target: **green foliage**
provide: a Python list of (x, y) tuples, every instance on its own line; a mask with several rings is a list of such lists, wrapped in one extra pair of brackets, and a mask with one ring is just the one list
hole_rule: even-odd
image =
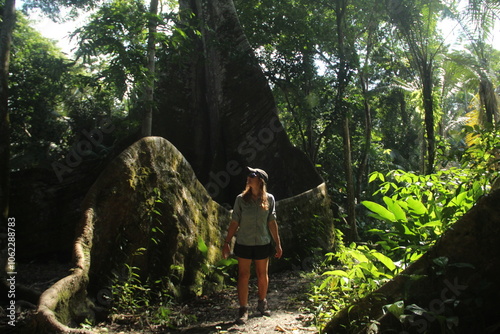
[[(388, 304), (383, 307), (384, 313), (391, 313), (395, 318), (399, 320), (403, 328), (407, 328), (412, 326), (422, 328), (417, 324), (422, 324), (422, 319), (436, 321), (439, 325), (440, 329), (440, 333), (455, 333), (455, 329), (458, 325), (459, 319), (455, 313), (455, 308), (465, 301), (456, 299), (461, 292), (457, 288), (452, 298), (446, 298), (441, 294), (438, 299), (433, 299), (434, 302), (438, 301), (443, 304), (443, 309), (437, 309), (432, 306), (432, 302), (425, 307), (414, 304), (405, 305), (405, 300), (401, 300)], [(474, 269), (473, 265), (466, 263), (449, 263), (448, 257), (438, 257), (433, 259), (433, 267), (437, 276), (444, 275), (450, 267)], [(446, 312), (443, 311), (446, 306)], [(475, 307), (479, 306), (476, 303)]]
[(484, 178), (489, 179), (494, 178), (500, 161), (499, 155), (500, 145), (500, 135), (499, 131), (490, 127), (486, 128), (482, 128), (476, 125), (477, 126), (465, 126), (463, 131), (465, 136), (468, 140), (469, 145), (461, 157), (461, 162), (462, 168), (467, 168), (475, 171), (478, 178)]
[[(313, 288), (311, 299), (316, 306), (317, 323), (320, 328), (341, 309), (346, 307), (375, 289), (401, 271), (427, 251), (445, 231), (475, 204), (480, 197), (490, 190), (490, 184), (496, 175), (492, 168), (499, 162), (492, 153), (499, 147), (500, 138), (496, 132), (475, 131), (475, 143), (463, 154), (462, 163), (464, 168), (452, 168), (429, 175), (419, 175), (401, 170), (394, 170), (387, 173), (375, 172), (370, 174), (369, 181), (372, 186), (376, 185), (372, 200), (366, 200), (361, 203), (368, 211), (366, 216), (372, 218), (362, 225), (367, 227), (365, 237), (375, 243), (361, 244), (353, 243), (346, 247), (339, 236), (337, 252), (328, 254), (326, 264), (337, 261), (335, 266), (325, 269), (323, 273), (326, 277)], [(401, 301), (385, 307), (387, 311), (404, 318), (403, 312), (418, 313), (418, 305), (405, 306)], [(434, 260), (438, 276), (450, 265), (445, 257)], [(466, 264), (451, 264), (455, 266), (470, 267)], [(452, 316), (442, 321), (454, 321)]]
[(113, 312), (119, 314), (125, 312), (135, 315), (140, 314), (143, 308), (150, 306), (149, 294), (151, 290), (148, 285), (141, 282), (137, 267), (134, 267), (124, 264), (127, 272), (124, 280), (116, 282), (113, 286)]
[[(97, 77), (87, 72), (81, 66), (70, 60), (49, 40), (33, 29), (25, 16), (17, 12), (17, 21), (13, 36), (9, 82), (9, 105), (12, 130), (11, 141), (11, 166), (14, 171), (34, 167), (51, 168), (51, 163), (62, 160), (74, 149), (73, 145), (80, 141), (84, 129), (88, 132), (96, 129), (104, 118), (112, 122), (115, 127), (120, 129), (121, 115), (116, 112), (120, 105), (102, 85)], [(103, 140), (100, 147), (80, 158), (85, 159), (97, 158), (106, 153), (105, 147), (109, 147), (119, 135), (117, 131)]]
[(162, 216), (162, 212), (158, 206), (164, 203), (160, 189), (154, 187), (152, 197), (154, 201), (153, 207), (151, 209), (149, 218), (152, 219), (154, 223), (151, 229), (152, 235), (151, 240), (155, 246), (158, 246), (160, 242), (160, 238), (164, 236), (164, 231), (160, 228), (161, 224), (160, 217)]
[[(23, 0), (22, 5), (23, 11), (29, 11), (35, 9), (40, 9), (44, 13), (48, 15), (51, 19), (56, 20), (61, 20), (68, 19), (68, 17), (62, 17), (61, 9), (65, 8), (70, 10), (69, 15), (70, 18), (76, 17), (78, 14), (78, 9), (85, 10), (90, 10), (100, 4), (103, 1), (97, 0), (30, 0)], [(67, 15), (69, 13), (63, 13)]]
[(183, 313), (166, 290), (151, 289), (150, 284), (142, 282), (137, 267), (125, 265), (126, 271), (125, 277), (121, 279), (116, 279), (112, 287), (113, 301), (111, 312), (111, 318), (117, 320), (124, 317), (128, 319), (128, 324), (142, 329), (148, 326), (153, 326), (163, 328), (171, 328), (175, 327), (196, 321), (195, 317)]
[(12, 167), (18, 169), (30, 167), (39, 163), (45, 159), (46, 152), (51, 153), (52, 143), (60, 143), (68, 140), (69, 134), (67, 130), (68, 125), (60, 115), (61, 109), (61, 101), (71, 92), (66, 83), (71, 75), (71, 64), (53, 44), (31, 28), (26, 18), (19, 14), (13, 36), (13, 44), (11, 53), (9, 103), (12, 132)]
[[(125, 275), (116, 275), (113, 280), (112, 287), (112, 300), (111, 317), (114, 321), (125, 317), (129, 325), (142, 329), (149, 325), (158, 328), (173, 328), (195, 322), (196, 318), (183, 312), (172, 296), (177, 292), (173, 290), (173, 281), (182, 279), (184, 275), (184, 267), (177, 265), (170, 265), (170, 277), (160, 277), (156, 281), (144, 280), (141, 276), (138, 268), (125, 263)], [(144, 248), (137, 249), (131, 257), (142, 256), (147, 253), (151, 260), (153, 268), (164, 265), (161, 260), (162, 247), (161, 243), (165, 237), (161, 221), (162, 209), (165, 202), (160, 188), (153, 188), (144, 201), (146, 214), (144, 223), (148, 223), (151, 233), (151, 237), (148, 249)], [(199, 245), (201, 251), (205, 245), (202, 241)]]
[(103, 5), (93, 16), (87, 25), (76, 30), (71, 36), (78, 38), (78, 49), (76, 53), (77, 58), (82, 58), (83, 62), (90, 64), (94, 63), (94, 69), (98, 71), (101, 77), (108, 86), (115, 91), (118, 98), (122, 99), (124, 95), (135, 82), (145, 80), (144, 76), (146, 65), (147, 9), (143, 1), (129, 0), (131, 1), (116, 0)]
[(464, 169), (452, 168), (430, 175), (418, 175), (400, 170), (392, 171), (385, 175), (376, 171), (370, 175), (370, 182), (378, 183), (378, 189), (373, 195), (382, 199), (383, 205), (373, 201), (363, 201), (362, 203), (369, 211), (368, 215), (376, 220), (375, 227), (366, 232), (377, 236), (377, 242), (393, 260), (408, 263), (412, 262), (429, 249), (446, 229), (471, 208), (480, 196), (488, 189), (484, 179), (474, 180), (475, 171)]
[(359, 245), (352, 243), (346, 247), (342, 240), (342, 233), (337, 230), (337, 249), (335, 253), (330, 253), (326, 254), (326, 259), (323, 265), (324, 272), (322, 274), (322, 279), (314, 286), (310, 296), (310, 301), (314, 304), (317, 327), (322, 328), (335, 313), (351, 304), (364, 296), (392, 278), (397, 270), (397, 266), (390, 258), (378, 251), (371, 245)]
[[(223, 286), (227, 280), (234, 281), (234, 271), (238, 262), (236, 258), (229, 258), (227, 259), (222, 259), (218, 260), (215, 264), (209, 264), (206, 262), (203, 263), (201, 268), (204, 275), (206, 275), (205, 283), (210, 282), (212, 286), (206, 286), (205, 288), (215, 289), (223, 287)], [(198, 243), (198, 249), (203, 255), (206, 258), (208, 254), (208, 247), (203, 239), (199, 236)], [(218, 285), (222, 284), (222, 286)]]

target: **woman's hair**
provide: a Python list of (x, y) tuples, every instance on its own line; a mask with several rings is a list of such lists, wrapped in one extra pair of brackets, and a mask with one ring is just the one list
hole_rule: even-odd
[[(258, 198), (261, 202), (261, 207), (266, 210), (270, 209), (269, 208), (269, 204), (268, 200), (266, 183), (261, 179), (259, 177), (260, 183), (260, 187), (259, 191)], [(246, 187), (242, 193), (243, 200), (247, 201), (247, 202), (251, 200), (251, 195), (252, 195), (250, 186), (247, 183)]]

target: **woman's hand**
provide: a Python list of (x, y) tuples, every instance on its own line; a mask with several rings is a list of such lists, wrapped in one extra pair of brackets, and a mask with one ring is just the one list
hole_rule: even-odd
[(225, 243), (223, 247), (222, 254), (223, 252), (223, 258), (226, 259), (229, 257), (230, 253), (230, 247), (229, 243)]
[(282, 255), (283, 252), (280, 244), (277, 244), (275, 248), (276, 251), (275, 256), (275, 257), (279, 259), (280, 257), (281, 259)]

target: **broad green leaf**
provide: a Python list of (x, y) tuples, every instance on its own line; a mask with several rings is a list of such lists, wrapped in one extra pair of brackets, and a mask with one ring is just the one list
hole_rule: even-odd
[(424, 253), (419, 252), (415, 252), (413, 253), (412, 253), (408, 259), (408, 261), (413, 262), (417, 261), (423, 254)]
[(448, 257), (442, 256), (440, 257), (434, 258), (432, 261), (437, 265), (441, 267), (446, 267), (449, 261)]
[(414, 314), (418, 315), (422, 315), (427, 312), (426, 310), (419, 306), (415, 304), (411, 304), (406, 307), (406, 310)]
[(415, 236), (417, 235), (414, 231), (410, 230), (408, 226), (406, 224), (402, 224), (404, 228), (404, 234), (408, 236)]
[(332, 271), (328, 271), (323, 273), (323, 275), (335, 276), (344, 277), (349, 277), (348, 273), (342, 270), (334, 270)]
[(380, 253), (375, 251), (375, 252), (372, 253), (373, 256), (383, 264), (391, 271), (393, 271), (397, 268), (396, 267), (393, 261), (388, 257), (383, 254)]
[(467, 196), (467, 192), (462, 192), (451, 201), (450, 204), (452, 203), (458, 206), (461, 206), (464, 200)]
[(411, 236), (416, 236), (416, 233), (413, 231), (408, 227), (408, 223), (402, 222), (396, 222), (394, 225), (400, 235)]
[(381, 234), (385, 233), (385, 231), (378, 229), (371, 229), (367, 231), (368, 233)]
[(380, 217), (381, 219), (386, 220), (392, 222), (396, 221), (395, 215), (380, 204), (370, 201), (362, 201), (362, 204), (366, 207), (371, 211)]
[(435, 227), (442, 226), (442, 222), (439, 220), (434, 220), (436, 221), (432, 221), (425, 224), (421, 226), (422, 228), (429, 227)]
[(229, 258), (227, 259), (223, 259), (219, 260), (216, 264), (216, 266), (220, 267), (223, 266), (228, 267), (234, 265), (236, 265), (238, 263), (237, 259), (233, 258)]
[(324, 280), (320, 286), (319, 290), (323, 290), (327, 287), (332, 290), (336, 288), (338, 284), (339, 280), (339, 278), (334, 276), (329, 276)]
[(421, 201), (415, 199), (410, 197), (406, 201), (408, 205), (409, 209), (418, 215), (423, 215), (427, 213), (427, 209)]
[(408, 220), (404, 211), (398, 203), (392, 199), (388, 197), (384, 197), (383, 199), (389, 211), (391, 211), (394, 215), (396, 220), (399, 221), (405, 222)]
[(372, 173), (371, 172), (368, 183), (369, 182), (370, 183), (377, 179), (380, 179), (383, 183), (385, 180), (385, 178), (383, 174), (379, 172), (376, 171)]
[(368, 258), (361, 252), (357, 251), (353, 251), (349, 253), (352, 257), (360, 262), (369, 262)]

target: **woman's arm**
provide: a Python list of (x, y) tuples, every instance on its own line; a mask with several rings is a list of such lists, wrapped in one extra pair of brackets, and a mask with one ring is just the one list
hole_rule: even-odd
[(233, 220), (232, 220), (229, 225), (228, 231), (223, 247), (223, 255), (224, 259), (227, 259), (230, 253), (230, 244), (233, 237), (238, 229), (239, 225), (237, 221)]
[(268, 223), (269, 230), (274, 241), (276, 245), (276, 252), (275, 257), (277, 258), (281, 258), (282, 254), (282, 250), (280, 238), (278, 229), (278, 225), (276, 221), (277, 220), (273, 220), (269, 222)]

